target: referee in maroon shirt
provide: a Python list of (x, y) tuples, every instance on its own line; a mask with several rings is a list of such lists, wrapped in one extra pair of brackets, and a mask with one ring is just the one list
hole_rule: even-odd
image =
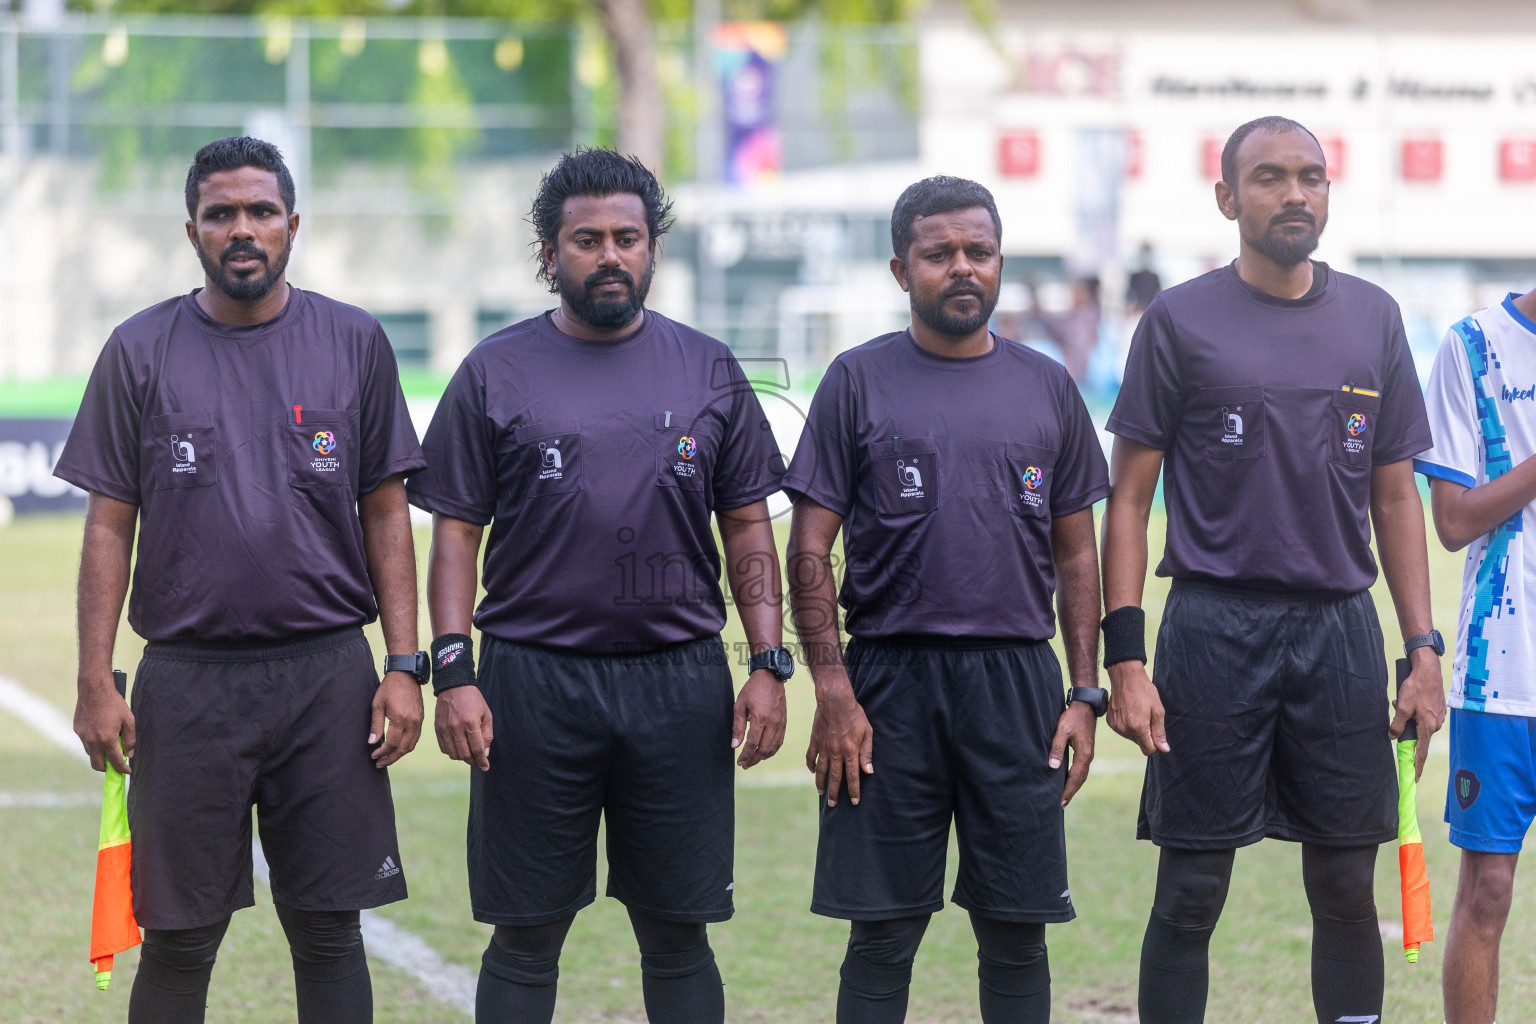
[[(79, 583), (79, 678), (75, 727), (96, 769), (133, 770), (127, 805), (134, 838), (132, 877), (135, 915), (146, 934), (129, 1004), (129, 1024), (202, 1022), (210, 973), (233, 910), (252, 905), (251, 807), (256, 806), (276, 910), (291, 946), (301, 1023), (364, 1024), (372, 1019), (371, 985), (360, 932), (359, 911), (406, 898), (386, 767), (413, 749), (422, 723), (426, 654), (417, 654), (415, 565), (403, 474), (425, 466), (401, 393), (393, 352), (377, 322), (363, 311), (287, 284), (285, 269), (299, 222), (292, 179), (276, 148), (257, 139), (229, 137), (200, 149), (186, 179), (187, 235), (205, 270), (205, 287), (142, 311), (115, 329), (96, 364), (56, 474), (89, 492)], [(148, 643), (134, 679), (131, 710), (112, 686), (112, 654), (138, 528), (128, 622)], [(360, 626), (381, 617), (388, 652), (382, 684)]]

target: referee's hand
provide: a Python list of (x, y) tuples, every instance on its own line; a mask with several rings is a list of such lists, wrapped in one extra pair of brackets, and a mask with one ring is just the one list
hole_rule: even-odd
[(1400, 737), (1410, 719), (1415, 721), (1417, 728), (1417, 742), (1415, 752), (1415, 781), (1419, 780), (1428, 755), (1431, 737), (1440, 729), (1447, 717), (1441, 659), (1428, 646), (1414, 649), (1410, 657), (1412, 664), (1410, 675), (1403, 683), (1393, 704), (1395, 715), (1389, 727), (1389, 733), (1394, 740)]
[(1071, 753), (1061, 803), (1064, 809), (1086, 781), (1094, 754), (1096, 719), (1093, 709), (1082, 701), (1070, 703), (1060, 716), (1048, 757), (1048, 764), (1053, 771), (1060, 767), (1069, 748)]
[(1158, 692), (1148, 676), (1144, 663), (1135, 660), (1116, 663), (1108, 669), (1111, 682), (1110, 705), (1107, 714), (1107, 721), (1113, 731), (1137, 744), (1143, 754), (1149, 756), (1170, 750), (1165, 731), (1165, 710)]
[(860, 802), (861, 774), (872, 774), (874, 770), (872, 760), (873, 730), (845, 677), (841, 686), (823, 693), (818, 681), (817, 704), (806, 761), (807, 769), (815, 773), (817, 791), (825, 795), (827, 806), (835, 806), (845, 780), (850, 801), (854, 806)]
[(421, 689), (415, 678), (408, 673), (396, 671), (386, 673), (375, 694), (372, 704), (372, 716), (368, 743), (378, 745), (371, 755), (377, 768), (386, 768), (413, 750), (419, 738), (424, 715)]
[(135, 719), (127, 703), (114, 687), (109, 673), (101, 680), (80, 679), (73, 727), (89, 757), (92, 769), (103, 773), (108, 763), (125, 776), (131, 773), (128, 761), (135, 749)]
[(782, 747), (786, 729), (787, 709), (784, 684), (767, 669), (759, 669), (751, 674), (741, 690), (733, 710), (732, 747), (742, 749), (737, 762), (744, 770), (771, 757)]
[(489, 770), (489, 748), (493, 739), (493, 722), (491, 713), (478, 686), (466, 685), (444, 690), (437, 696), (434, 717), (435, 731), (441, 751), (452, 759), (464, 762), (485, 771)]

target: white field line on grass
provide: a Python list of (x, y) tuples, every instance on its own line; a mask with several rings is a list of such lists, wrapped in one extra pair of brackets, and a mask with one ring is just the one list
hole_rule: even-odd
[(76, 808), (92, 806), (99, 806), (100, 796), (80, 793), (27, 792), (0, 792), (0, 809), (11, 808), (42, 809), (65, 808)]
[[(438, 1001), (452, 1006), (469, 1016), (473, 1016), (477, 975), (466, 967), (446, 961), (424, 941), (373, 911), (364, 910), (361, 915), (362, 932), (370, 955), (387, 963), (414, 978), (425, 993)], [(88, 759), (68, 719), (55, 707), (10, 679), (0, 676), (0, 708), (13, 714), (68, 754), (85, 763)], [(269, 869), (259, 841), (253, 839), (253, 872), (264, 885), (270, 886)], [(76, 801), (75, 795), (53, 794), (14, 794), (18, 798), (56, 797)], [(100, 797), (91, 797), (69, 804), (45, 804), (49, 806), (95, 806)], [(11, 794), (0, 794), (0, 806), (45, 806), (25, 803), (7, 804), (3, 799)]]

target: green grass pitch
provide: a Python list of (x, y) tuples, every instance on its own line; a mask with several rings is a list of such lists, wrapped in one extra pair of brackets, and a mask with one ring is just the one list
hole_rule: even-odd
[[(789, 683), (791, 726), (786, 746), (776, 759), (743, 774), (737, 807), (736, 919), (710, 930), (727, 986), (728, 1019), (741, 1022), (831, 1021), (846, 925), (808, 913), (817, 802), (802, 763), (813, 702), (804, 673)], [(21, 1024), (123, 1021), (137, 954), (121, 956), (110, 993), (97, 993), (86, 958), (97, 812), (91, 808), (0, 808), (0, 1019)], [(1133, 1022), (1139, 945), (1155, 877), (1156, 850), (1132, 839), (1141, 777), (1135, 750), (1100, 726), (1098, 769), (1068, 812), (1071, 873), (1079, 920), (1048, 929), (1057, 1021)], [(1209, 1020), (1263, 1024), (1311, 1020), (1307, 981), (1310, 922), (1301, 888), (1299, 849), (1267, 841), (1240, 853), (1225, 916), (1213, 941)], [(453, 961), (474, 969), (489, 932), (469, 917), (463, 850), (468, 770), (438, 753), (429, 728), (418, 750), (392, 771), (403, 853), (412, 899), (382, 911)], [(0, 533), (0, 670), (67, 713), (73, 709), (74, 669), (73, 587), (81, 523), (75, 516), (18, 520)], [(558, 1022), (643, 1021), (637, 955), (621, 906), (601, 898), (579, 916), (563, 955)], [(257, 908), (236, 915), (214, 974), (208, 1019), (223, 1024), (293, 1020), (293, 995), (286, 948), (265, 892), (258, 886)], [(1440, 1020), (1439, 973), (1459, 855), (1446, 841), (1442, 814), (1447, 760), (1433, 757), (1420, 790), (1420, 811), (1434, 891), (1437, 938), (1416, 967), (1405, 964), (1397, 940), (1386, 938), (1388, 1020)], [(975, 952), (965, 915), (953, 907), (936, 916), (918, 959), (909, 1016), (914, 1023), (975, 1020)], [(0, 711), (0, 794), (43, 792), (99, 796), (99, 778), (13, 717)], [(1525, 1019), (1536, 1002), (1536, 908), (1520, 886), (1504, 944), (1501, 1018)], [(410, 977), (374, 961), (376, 1018), (382, 1024), (462, 1021), (460, 1012), (425, 998)], [(1436, 621), (1447, 632), (1454, 628), (1462, 557), (1431, 548)], [(1395, 851), (1386, 846), (1378, 863), (1378, 903), (1384, 922), (1399, 918)], [(117, 664), (131, 671), (141, 644), (124, 626), (117, 647)], [(1151, 578), (1147, 600), (1150, 622), (1156, 623), (1167, 583)], [(1376, 593), (1387, 637), (1397, 632), (1384, 587)], [(417, 533), (418, 555), (425, 558), (427, 535)], [(741, 639), (733, 618), (726, 640)]]

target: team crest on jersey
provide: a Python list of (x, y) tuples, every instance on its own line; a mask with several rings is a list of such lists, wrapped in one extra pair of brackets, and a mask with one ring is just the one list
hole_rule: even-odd
[(328, 455), (336, 446), (336, 441), (334, 433), (323, 429), (315, 434), (312, 444), (313, 449), (322, 455)]
[(684, 435), (679, 440), (677, 447), (678, 454), (685, 460), (691, 460), (697, 451), (697, 445), (695, 439), (692, 437)]

